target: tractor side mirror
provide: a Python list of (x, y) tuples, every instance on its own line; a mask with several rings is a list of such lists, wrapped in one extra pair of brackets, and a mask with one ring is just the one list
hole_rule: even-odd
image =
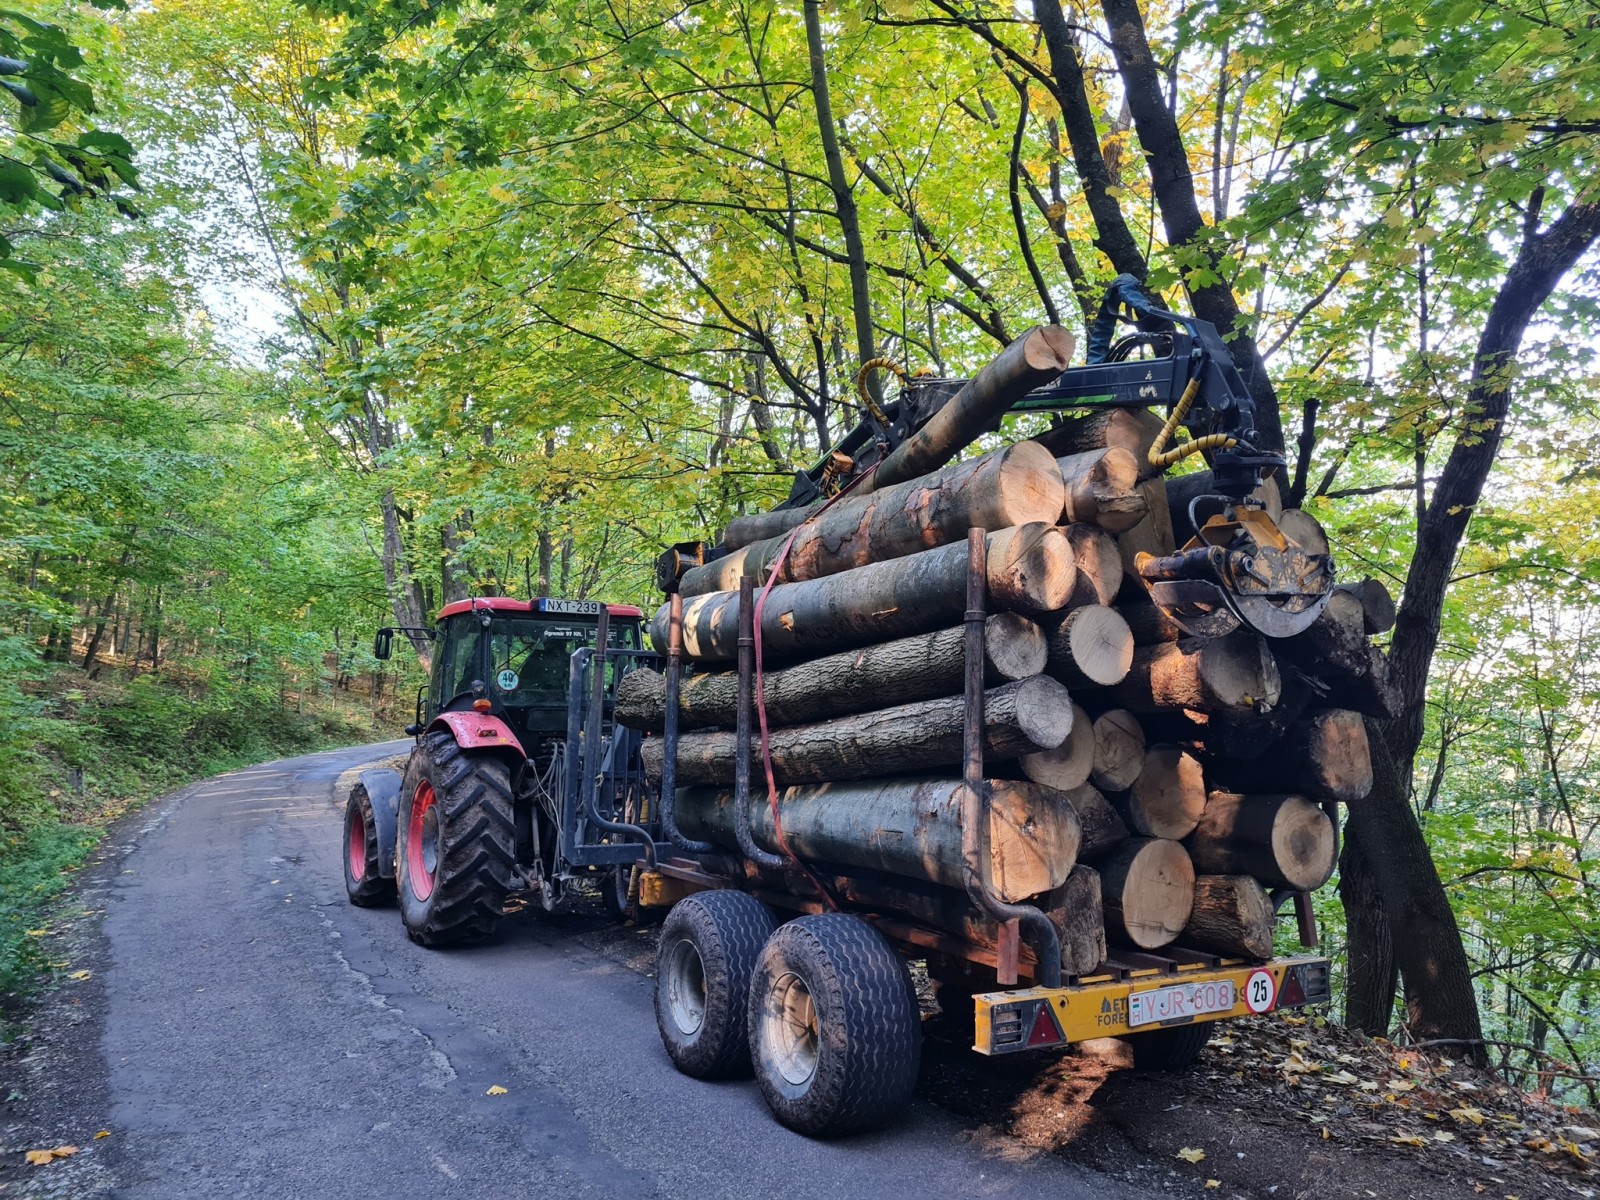
[(382, 627), (376, 631), (372, 653), (374, 658), (380, 660), (387, 660), (391, 658), (392, 654), (393, 629), (389, 627)]

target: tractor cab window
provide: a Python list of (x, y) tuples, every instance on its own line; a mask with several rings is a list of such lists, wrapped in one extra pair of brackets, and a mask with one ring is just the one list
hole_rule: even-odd
[[(487, 682), (504, 703), (564, 702), (570, 678), (570, 656), (578, 649), (593, 645), (596, 631), (595, 623), (544, 619), (510, 620), (497, 620), (489, 632), (491, 665)], [(607, 642), (611, 648), (638, 649), (639, 632), (636, 626), (613, 624)]]

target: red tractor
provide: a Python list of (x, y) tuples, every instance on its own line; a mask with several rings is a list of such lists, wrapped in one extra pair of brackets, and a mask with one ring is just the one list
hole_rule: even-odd
[(553, 909), (576, 876), (599, 873), (608, 907), (619, 916), (626, 907), (632, 865), (655, 854), (638, 757), (638, 733), (612, 725), (611, 705), (617, 680), (635, 666), (659, 661), (643, 647), (640, 609), (575, 600), (482, 598), (448, 604), (433, 628), (382, 628), (376, 635), (374, 655), (389, 658), (395, 632), (435, 642), (430, 682), (418, 695), (415, 720), (405, 731), (418, 739), (404, 774), (386, 768), (364, 771), (348, 796), (345, 825), (345, 878), (350, 902), (367, 907), (397, 899), (408, 934), (422, 945), (444, 945), (484, 935), (494, 926), (512, 892), (530, 892), (545, 909)]

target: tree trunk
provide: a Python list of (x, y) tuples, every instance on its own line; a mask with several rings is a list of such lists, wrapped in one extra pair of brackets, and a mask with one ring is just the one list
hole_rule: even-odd
[(1098, 688), (1119, 684), (1130, 672), (1135, 643), (1126, 623), (1115, 609), (1098, 605), (1087, 605), (1069, 611), (1049, 635), (1047, 669), (1050, 674), (1070, 687)]
[[(963, 542), (809, 581), (775, 586), (767, 595), (759, 625), (765, 655), (794, 658), (883, 641), (958, 624), (965, 611), (968, 549)], [(1070, 594), (1075, 572), (1066, 536), (1058, 526), (1031, 524), (993, 533), (988, 536), (987, 579), (990, 602), (993, 608), (1040, 615), (1060, 608)], [(684, 607), (684, 651), (695, 661), (732, 661), (737, 653), (738, 595), (723, 592), (693, 598)], [(664, 651), (667, 643), (667, 606), (663, 605), (650, 626), (656, 649)]]
[(1149, 409), (1108, 408), (1080, 416), (1069, 416), (1037, 438), (1057, 457), (1065, 457), (1099, 449), (1120, 449), (1128, 451), (1136, 461), (1140, 480), (1156, 474), (1158, 469), (1148, 463), (1148, 454), (1165, 422)]
[(1345, 917), (1347, 953), (1344, 1024), (1374, 1037), (1389, 1037), (1399, 982), (1399, 971), (1395, 960), (1391, 931), (1383, 903), (1352, 827), (1356, 822), (1347, 822), (1340, 862), (1339, 894)]
[(1355, 582), (1337, 584), (1334, 590), (1349, 593), (1355, 596), (1362, 606), (1365, 632), (1369, 635), (1379, 635), (1390, 631), (1394, 626), (1397, 614), (1396, 605), (1389, 591), (1381, 581), (1369, 577)]
[(1218, 780), (1254, 791), (1271, 792), (1302, 792), (1315, 799), (1354, 803), (1365, 799), (1373, 785), (1372, 760), (1365, 722), (1359, 714), (1345, 709), (1328, 709), (1312, 712), (1291, 728), (1286, 736), (1266, 748), (1259, 757), (1243, 762), (1218, 761), (1213, 772)]
[(801, 524), (810, 514), (821, 508), (819, 504), (745, 515), (732, 519), (721, 535), (720, 545), (730, 551), (742, 549), (754, 543), (781, 535)]
[(1316, 682), (1327, 703), (1349, 708), (1369, 716), (1384, 717), (1392, 715), (1404, 701), (1395, 682), (1389, 661), (1370, 644), (1362, 600), (1351, 592), (1335, 589), (1315, 621), (1302, 634), (1276, 642), (1278, 652)]
[(1271, 708), (1280, 699), (1281, 679), (1274, 659), (1264, 640), (1242, 630), (1221, 638), (1192, 639), (1135, 648), (1128, 677), (1107, 692), (1118, 703), (1139, 715), (1177, 709), (1206, 714), (1221, 710), (1245, 713)]
[(1054, 524), (1062, 511), (1065, 489), (1053, 458), (1035, 442), (1022, 442), (969, 462), (956, 464), (908, 482), (841, 500), (794, 534), (787, 533), (751, 544), (724, 557), (685, 572), (678, 587), (684, 598), (738, 588), (741, 577), (747, 575), (761, 584), (798, 582), (912, 554), (964, 539), (971, 527), (998, 530), (1035, 522)]
[[(891, 779), (851, 783), (831, 783), (789, 788), (777, 798), (785, 839), (793, 851), (804, 858), (875, 870), (963, 889), (960, 814), (964, 784), (956, 780)], [(986, 782), (990, 808), (990, 867), (994, 890), (1003, 901), (1018, 902), (1061, 886), (1076, 861), (1080, 835), (1075, 814), (1057, 795), (1030, 783), (996, 780)], [(736, 846), (731, 790), (695, 786), (679, 791), (674, 812), (685, 834), (730, 847)], [(770, 851), (777, 852), (770, 805), (758, 799), (751, 804), (752, 831), (757, 842)]]
[[(842, 717), (819, 723), (770, 730), (768, 745), (774, 773), (780, 785), (861, 779), (927, 771), (961, 763), (963, 750), (964, 698), (957, 696)], [(1044, 675), (988, 690), (984, 695), (985, 753), (998, 758), (1012, 758), (1044, 746), (1056, 746), (1068, 736), (1073, 714), (1065, 688)], [(680, 784), (725, 784), (733, 781), (737, 738), (730, 730), (683, 733), (678, 744), (677, 778)], [(647, 777), (659, 781), (663, 761), (662, 740), (651, 737), (642, 744), (641, 755)], [(759, 744), (754, 755), (760, 772)]]
[(1106, 798), (1095, 786), (1084, 784), (1064, 794), (1077, 815), (1082, 832), (1081, 857), (1096, 858), (1102, 856), (1115, 846), (1128, 839), (1130, 834), (1126, 825)]
[(1195, 873), (1188, 854), (1178, 842), (1157, 839), (1141, 838), (1128, 841), (1097, 865), (1108, 934), (1141, 949), (1152, 950), (1172, 943), (1184, 929), (1193, 906)]
[(1159, 557), (1172, 554), (1176, 548), (1174, 533), (1168, 510), (1164, 480), (1159, 477), (1145, 479), (1138, 486), (1145, 499), (1146, 513), (1140, 521), (1117, 536), (1124, 572), (1120, 595), (1127, 600), (1148, 599), (1148, 590), (1138, 576), (1134, 566), (1136, 554), (1146, 552)]
[(1324, 884), (1334, 871), (1336, 839), (1331, 821), (1321, 809), (1298, 795), (1246, 795), (1217, 791), (1210, 794), (1198, 824), (1184, 842), (1198, 871), (1210, 874), (1248, 874), (1269, 887), (1311, 891)]
[(1182, 940), (1187, 944), (1252, 959), (1266, 959), (1272, 956), (1274, 915), (1271, 903), (1265, 891), (1257, 881), (1245, 875), (1201, 875), (1196, 878), (1193, 905), (1189, 920), (1182, 933)]
[[(961, 694), (964, 683), (964, 628), (956, 627), (828, 656), (763, 674), (762, 696), (770, 726), (795, 725), (850, 713)], [(1042, 673), (1048, 652), (1045, 635), (1036, 623), (1015, 613), (998, 613), (985, 620), (985, 681), (992, 686)], [(681, 727), (731, 726), (737, 721), (738, 677), (734, 671), (692, 673), (681, 681), (679, 717)], [(646, 667), (629, 672), (617, 686), (615, 716), (620, 725), (657, 733), (665, 727), (665, 676)]]
[(1107, 948), (1100, 876), (1094, 869), (1080, 863), (1075, 865), (1064, 884), (1040, 900), (1040, 905), (1056, 928), (1061, 950), (1061, 967), (1064, 977), (1091, 974), (1107, 957)]

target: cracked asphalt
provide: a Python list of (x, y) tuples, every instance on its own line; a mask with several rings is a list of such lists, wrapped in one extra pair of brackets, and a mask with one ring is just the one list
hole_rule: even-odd
[(394, 909), (354, 909), (344, 900), (334, 783), (343, 771), (407, 747), (393, 743), (274, 762), (200, 783), (150, 810), (118, 837), (120, 854), (102, 856), (84, 886), (105, 911), (97, 945), (84, 951), (100, 968), (81, 998), (79, 1122), (111, 1134), (23, 1182), (27, 1193), (145, 1197), (483, 1197), (530, 1196), (722, 1197), (1041, 1196), (1117, 1200), (1149, 1194), (1057, 1157), (1022, 1154), (922, 1098), (899, 1124), (875, 1134), (832, 1142), (807, 1141), (773, 1122), (752, 1082), (702, 1083), (676, 1074), (659, 1045), (652, 1008), (653, 981), (630, 956), (607, 951), (593, 912), (512, 915), (482, 944), (439, 952), (410, 944)]

